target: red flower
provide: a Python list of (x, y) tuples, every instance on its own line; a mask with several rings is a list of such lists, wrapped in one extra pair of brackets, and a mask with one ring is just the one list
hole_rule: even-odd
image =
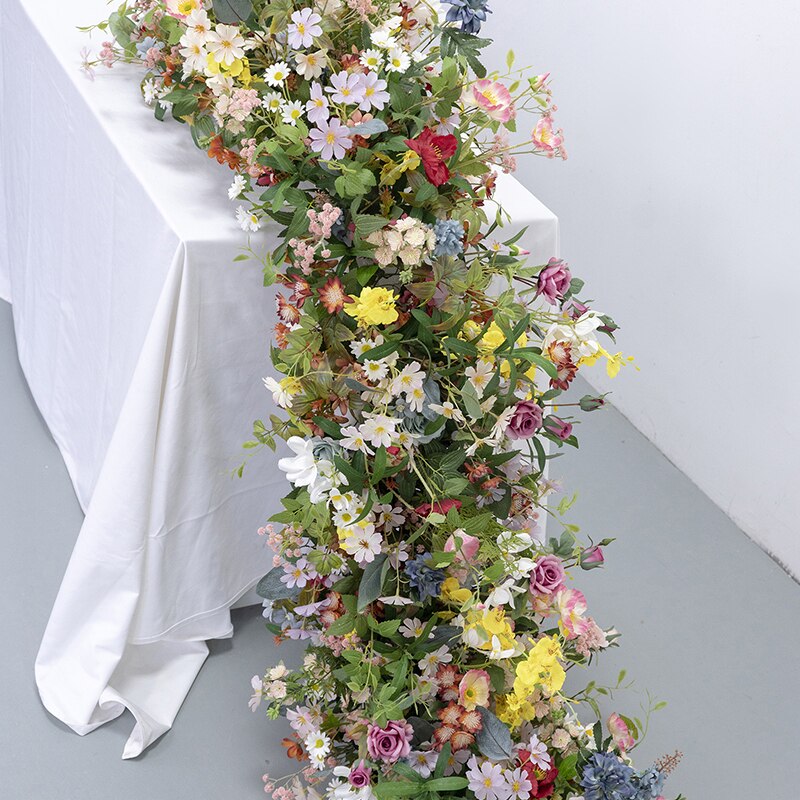
[(451, 134), (443, 136), (436, 136), (432, 128), (425, 128), (416, 139), (405, 139), (405, 144), (420, 156), (428, 180), (435, 186), (441, 186), (450, 179), (450, 172), (446, 163), (456, 152), (458, 145), (458, 140)]
[(552, 764), (547, 771), (544, 771), (533, 764), (530, 759), (531, 755), (529, 751), (523, 749), (519, 751), (520, 767), (526, 774), (532, 785), (532, 789), (529, 798), (538, 800), (549, 797), (553, 794), (555, 781), (558, 775), (558, 768)]
[(460, 509), (462, 504), (460, 500), (454, 499), (445, 499), (434, 504), (426, 503), (421, 505), (415, 509), (416, 513), (422, 517), (426, 517), (434, 512), (445, 516), (451, 508)]

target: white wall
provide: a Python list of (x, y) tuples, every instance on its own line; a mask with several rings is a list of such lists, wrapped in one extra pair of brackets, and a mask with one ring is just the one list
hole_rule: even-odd
[[(562, 219), (562, 254), (587, 281), (587, 296), (624, 326), (617, 340), (641, 367), (610, 382), (600, 366), (586, 371), (599, 390), (613, 390), (612, 402), (748, 534), (800, 576), (800, 312), (800, 4), (787, 0), (674, 0), (668, 3), (633, 0), (494, 0), (495, 12), (484, 32), (495, 41), (492, 60), (499, 67), (509, 46), (538, 72), (550, 71), (571, 158), (565, 163), (525, 158), (516, 176)], [(743, 574), (743, 591), (754, 591)]]

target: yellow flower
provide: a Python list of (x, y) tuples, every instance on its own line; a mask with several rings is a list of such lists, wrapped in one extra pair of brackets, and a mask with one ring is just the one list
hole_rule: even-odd
[(355, 318), (361, 327), (366, 327), (372, 325), (387, 325), (396, 321), (399, 315), (395, 307), (396, 297), (392, 291), (381, 287), (365, 287), (358, 297), (350, 296), (354, 302), (345, 305), (344, 309), (347, 314)]
[(222, 62), (217, 62), (212, 54), (208, 54), (206, 65), (206, 70), (208, 74), (213, 75), (224, 73), (236, 78), (245, 87), (249, 86), (252, 81), (252, 76), (250, 72), (248, 58), (234, 59), (230, 66)]
[(469, 589), (461, 588), (459, 581), (453, 577), (449, 577), (444, 580), (441, 589), (441, 598), (444, 602), (462, 605), (473, 596)]
[(626, 357), (620, 352), (612, 355), (602, 347), (599, 347), (597, 352), (594, 355), (585, 357), (578, 362), (580, 366), (586, 365), (590, 366), (594, 365), (601, 356), (607, 359), (606, 367), (608, 376), (612, 378), (616, 377), (622, 367), (635, 360), (632, 356)]
[(524, 722), (533, 720), (536, 716), (534, 704), (512, 692), (512, 693), (497, 696), (496, 701), (496, 712), (499, 719), (514, 729)]
[(559, 661), (561, 657), (561, 648), (558, 639), (553, 636), (541, 638), (529, 652), (526, 658), (517, 664), (514, 685), (514, 693), (521, 698), (525, 698), (532, 693), (536, 686), (542, 686), (551, 694), (560, 690), (563, 686), (566, 674)]
[(420, 156), (413, 150), (408, 150), (403, 157), (400, 162), (396, 162), (384, 154), (378, 153), (376, 154), (379, 159), (385, 162), (381, 171), (380, 186), (393, 186), (405, 172), (415, 170), (420, 166), (421, 162)]
[(184, 16), (188, 16), (193, 11), (199, 9), (199, 4), (198, 0), (180, 0), (177, 4), (177, 9), (178, 13)]
[[(513, 650), (516, 644), (513, 629), (508, 621), (502, 608), (486, 609), (487, 610), (474, 609), (468, 612), (465, 627), (466, 640), (471, 646), (481, 650), (492, 651), (494, 644), (498, 644), (502, 650)], [(496, 636), (497, 642), (492, 642)]]

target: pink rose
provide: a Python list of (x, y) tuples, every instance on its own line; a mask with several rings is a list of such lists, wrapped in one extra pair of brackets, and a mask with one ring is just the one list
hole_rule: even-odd
[(551, 258), (547, 266), (539, 273), (536, 296), (544, 296), (551, 305), (557, 305), (558, 300), (568, 291), (572, 280), (570, 271), (566, 263), (562, 259)]
[(557, 438), (563, 441), (569, 438), (572, 433), (573, 428), (572, 424), (565, 421), (555, 416), (549, 416), (544, 422), (544, 426), (548, 432)]
[(625, 720), (618, 714), (612, 712), (607, 721), (607, 726), (611, 734), (614, 741), (621, 751), (624, 752), (634, 746), (635, 741)]
[(475, 558), (479, 549), (480, 543), (478, 538), (468, 534), (462, 530), (458, 530), (449, 536), (444, 546), (444, 552), (456, 552), (456, 559), (471, 563)]
[(369, 725), (367, 736), (367, 749), (369, 754), (373, 759), (393, 763), (409, 755), (411, 750), (410, 743), (413, 736), (413, 728), (406, 721), (389, 721), (384, 729), (374, 725)]
[(523, 400), (518, 403), (512, 416), (506, 431), (507, 436), (511, 439), (527, 439), (531, 437), (542, 427), (543, 413), (541, 407), (532, 400)]
[(563, 587), (565, 572), (561, 560), (554, 555), (547, 555), (538, 559), (530, 576), (530, 591), (534, 594), (542, 594), (549, 595), (555, 593)]

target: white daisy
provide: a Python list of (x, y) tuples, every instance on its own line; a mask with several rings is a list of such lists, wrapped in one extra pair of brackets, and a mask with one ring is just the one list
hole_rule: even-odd
[(261, 226), (261, 222), (258, 214), (254, 211), (247, 211), (241, 204), (236, 211), (236, 218), (242, 230), (246, 231), (255, 232), (259, 230)]
[(411, 62), (410, 56), (403, 50), (397, 47), (394, 47), (389, 50), (386, 68), (389, 72), (405, 73), (410, 66)]
[(281, 86), (285, 81), (289, 74), (289, 67), (285, 62), (281, 61), (270, 66), (265, 72), (264, 79), (267, 84), (273, 87)]
[(246, 187), (246, 180), (241, 174), (237, 174), (228, 190), (228, 196), (231, 201), (239, 197)]
[(296, 126), (298, 120), (302, 118), (304, 107), (303, 103), (299, 101), (290, 101), (292, 102), (285, 103), (282, 108), (282, 118), (284, 122), (292, 126)]
[(371, 70), (379, 70), (383, 63), (383, 55), (379, 49), (368, 49), (363, 52), (359, 60), (361, 65)]
[(283, 104), (283, 98), (278, 92), (269, 92), (262, 99), (262, 106), (269, 111), (276, 113), (280, 111)]

